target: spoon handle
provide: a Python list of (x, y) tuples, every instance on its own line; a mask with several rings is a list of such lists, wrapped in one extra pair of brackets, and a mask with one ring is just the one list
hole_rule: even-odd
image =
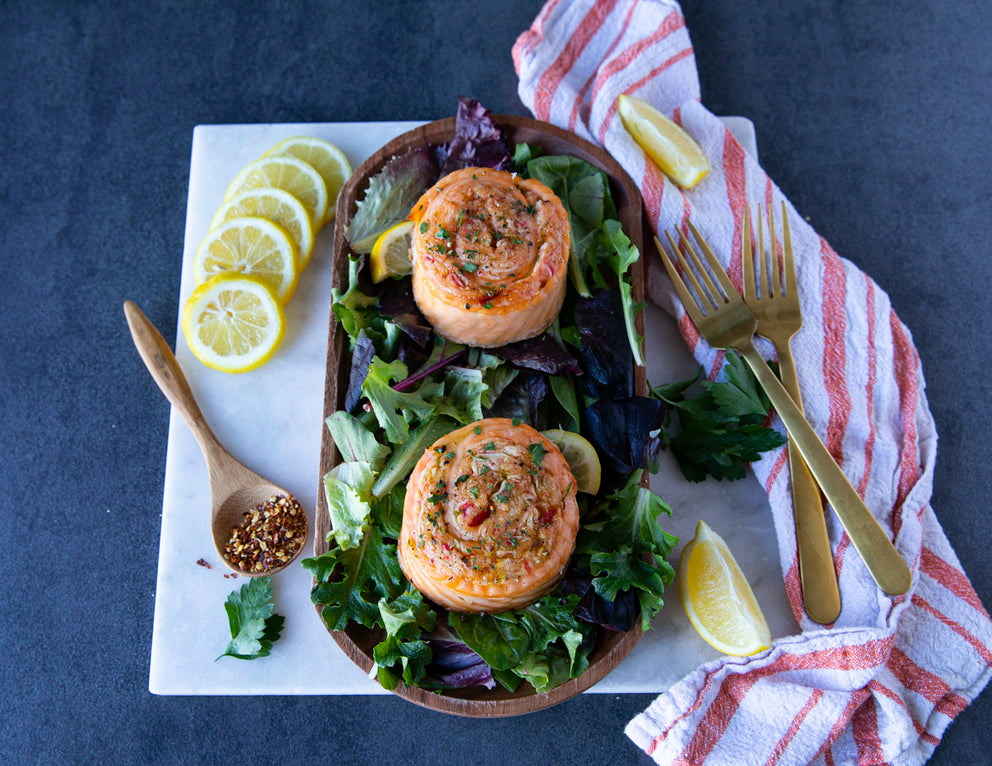
[(223, 449), (209, 427), (194, 397), (186, 379), (170, 347), (157, 329), (133, 301), (124, 301), (124, 311), (135, 346), (151, 375), (170, 403), (175, 406), (193, 433), (205, 454), (210, 457)]

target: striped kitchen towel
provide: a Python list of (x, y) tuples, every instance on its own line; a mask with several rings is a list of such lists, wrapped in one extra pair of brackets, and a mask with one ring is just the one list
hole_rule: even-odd
[[(800, 592), (786, 450), (770, 452), (752, 467), (769, 496), (787, 593), (802, 633), (776, 640), (769, 650), (750, 658), (725, 657), (702, 666), (659, 697), (626, 727), (628, 736), (659, 763), (693, 764), (924, 763), (949, 723), (987, 684), (992, 666), (992, 623), (956, 558), (930, 505), (937, 436), (925, 395), (920, 362), (909, 331), (896, 316), (884, 290), (830, 247), (787, 202), (805, 322), (793, 344), (808, 418), (913, 570), (912, 590), (898, 599), (886, 596), (875, 585), (839, 523), (827, 514), (844, 608), (836, 624), (823, 628), (804, 617)], [(741, 221), (745, 202), (779, 206), (784, 196), (758, 164), (701, 103), (692, 45), (679, 5), (671, 0), (550, 0), (512, 49), (521, 98), (537, 118), (557, 124), (606, 147), (639, 185), (650, 221), (658, 234), (694, 222), (740, 285)], [(663, 176), (625, 131), (616, 113), (619, 94), (637, 95), (671, 116), (699, 141), (711, 162), (712, 172), (692, 190), (682, 191)], [(724, 359), (697, 334), (662, 273), (651, 264), (649, 295), (677, 319), (684, 339), (699, 362), (715, 377)]]

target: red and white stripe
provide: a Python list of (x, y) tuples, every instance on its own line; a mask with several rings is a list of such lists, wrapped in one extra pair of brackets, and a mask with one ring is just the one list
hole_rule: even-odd
[[(777, 640), (769, 650), (753, 658), (724, 658), (699, 668), (662, 695), (627, 726), (627, 734), (660, 764), (777, 764), (924, 763), (952, 718), (982, 690), (992, 674), (992, 622), (961, 568), (930, 506), (937, 433), (927, 404), (920, 362), (909, 331), (898, 319), (885, 292), (854, 265), (837, 254), (792, 207), (761, 167), (701, 103), (693, 50), (681, 10), (674, 0), (550, 0), (512, 49), (521, 98), (537, 116), (604, 145), (640, 186), (646, 211), (657, 233), (686, 228), (690, 217), (722, 260), (732, 279), (741, 284), (741, 221), (744, 203), (787, 206), (805, 322), (793, 343), (807, 416), (914, 572), (913, 588), (904, 597), (888, 598), (877, 588), (840, 525), (828, 516), (843, 604), (839, 620), (826, 629), (809, 621), (802, 610), (787, 463), (784, 448), (768, 454), (752, 468), (770, 498), (787, 595), (803, 633)], [(645, 99), (680, 123), (701, 144), (711, 163), (711, 173), (692, 190), (682, 191), (663, 176), (624, 130), (616, 111), (618, 96), (625, 93)], [(690, 350), (713, 378), (719, 374), (725, 357), (705, 343), (684, 313), (658, 263), (650, 263), (649, 295), (674, 316)]]

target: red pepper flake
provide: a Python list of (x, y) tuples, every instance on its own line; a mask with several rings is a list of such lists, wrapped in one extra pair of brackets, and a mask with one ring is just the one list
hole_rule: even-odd
[(551, 508), (544, 510), (539, 517), (540, 523), (545, 524), (550, 524), (554, 517), (557, 510), (555, 507), (551, 507)]
[(243, 526), (232, 529), (231, 537), (225, 548), (226, 557), (243, 572), (264, 572), (287, 563), (304, 544), (306, 536), (306, 515), (298, 502), (292, 495), (271, 497), (245, 514)]
[(194, 562), (198, 565), (208, 569), (212, 569), (212, 567), (205, 559), (201, 558)]
[(485, 508), (479, 509), (470, 503), (467, 503), (469, 509), (465, 511), (467, 517), (466, 524), (469, 527), (476, 527), (491, 516), (491, 509), (487, 507)]

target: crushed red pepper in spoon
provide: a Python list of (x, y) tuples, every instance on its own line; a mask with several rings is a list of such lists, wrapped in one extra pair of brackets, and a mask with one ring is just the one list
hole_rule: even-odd
[(274, 568), (280, 568), (293, 558), (305, 541), (308, 528), (306, 516), (298, 501), (291, 495), (274, 495), (244, 514), (243, 526), (233, 528), (230, 539), (225, 548), (225, 554), (232, 563), (246, 573), (263, 573)]

